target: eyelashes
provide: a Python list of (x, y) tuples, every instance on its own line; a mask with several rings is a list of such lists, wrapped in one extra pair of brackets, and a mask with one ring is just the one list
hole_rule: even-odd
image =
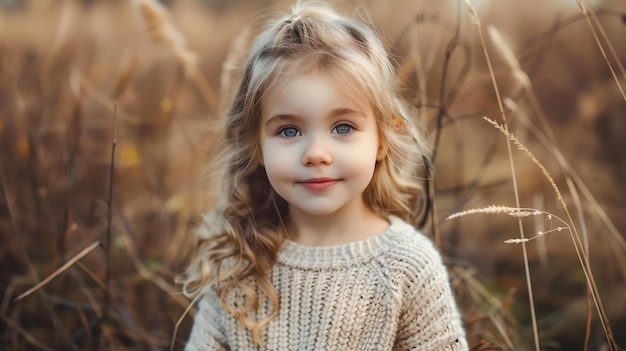
[(353, 123), (347, 121), (343, 121), (336, 123), (333, 127), (330, 133), (337, 132), (333, 134), (336, 134), (343, 135), (348, 134), (355, 130), (357, 130), (357, 126)]
[[(331, 130), (331, 134), (342, 135), (347, 135), (355, 131), (358, 131), (359, 129), (357, 125), (349, 121), (339, 121), (332, 126)], [(275, 134), (278, 136), (285, 138), (292, 138), (302, 136), (301, 130), (295, 126), (289, 125), (284, 126), (280, 126), (277, 130)]]
[(283, 126), (285, 127), (280, 127), (276, 134), (277, 135), (284, 138), (291, 138), (295, 137), (303, 135), (302, 134), (296, 127), (290, 126)]

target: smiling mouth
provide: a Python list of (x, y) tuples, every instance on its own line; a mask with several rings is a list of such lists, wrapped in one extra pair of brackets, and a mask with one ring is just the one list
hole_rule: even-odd
[(299, 182), (297, 183), (310, 190), (324, 190), (328, 189), (339, 182), (340, 180), (339, 179), (319, 178), (312, 178), (314, 179), (309, 179), (305, 181)]

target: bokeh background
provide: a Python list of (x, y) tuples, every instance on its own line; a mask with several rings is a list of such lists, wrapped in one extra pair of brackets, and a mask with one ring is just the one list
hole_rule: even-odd
[[(195, 313), (175, 282), (192, 251), (194, 231), (202, 213), (211, 207), (213, 196), (205, 175), (215, 151), (212, 144), (220, 132), (217, 122), (230, 97), (247, 44), (266, 19), (288, 10), (292, 0), (169, 0), (158, 3), (146, 0), (0, 0), (0, 350), (149, 350), (182, 349)], [(391, 0), (331, 1), (342, 14), (354, 14), (373, 24), (383, 37), (399, 73), (398, 88), (419, 113), (417, 117), (433, 146), (433, 168), (424, 172), (434, 201), (424, 220), (424, 230), (438, 245), (445, 256), (473, 350), (536, 349), (532, 327), (535, 320), (541, 350), (611, 350), (612, 346), (588, 290), (592, 278), (607, 316), (605, 326), (619, 345), (626, 346), (626, 184), (626, 110), (624, 62), (626, 58), (626, 3), (622, 1), (474, 0), (472, 12), (465, 1)], [(521, 236), (518, 218), (497, 210), (446, 220), (452, 213), (494, 205), (516, 207), (516, 194), (522, 207), (538, 210), (521, 219), (526, 237), (546, 232), (523, 246), (504, 242)], [(509, 155), (506, 137), (481, 117), (504, 123), (492, 81), (496, 80), (508, 128), (533, 156), (513, 146)], [(525, 264), (529, 271), (536, 316), (531, 313)], [(588, 258), (593, 278), (582, 267), (577, 251)]]

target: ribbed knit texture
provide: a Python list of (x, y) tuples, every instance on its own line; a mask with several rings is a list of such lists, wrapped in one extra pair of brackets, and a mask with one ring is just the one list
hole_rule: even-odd
[[(332, 247), (306, 247), (287, 240), (283, 245), (271, 273), (271, 279), (280, 299), (279, 315), (262, 330), (262, 345), (255, 345), (249, 331), (223, 310), (214, 292), (210, 288), (201, 300), (186, 350), (377, 350), (468, 350), (461, 321), (450, 286), (447, 273), (440, 256), (429, 239), (399, 218), (390, 217), (391, 225), (383, 233), (358, 242)], [(271, 309), (269, 300), (263, 297), (256, 316), (260, 319), (268, 315)], [(233, 299), (241, 299), (241, 294), (233, 293)]]

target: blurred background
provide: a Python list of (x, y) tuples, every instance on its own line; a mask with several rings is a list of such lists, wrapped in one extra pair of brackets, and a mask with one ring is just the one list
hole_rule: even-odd
[[(204, 175), (214, 153), (213, 142), (220, 132), (216, 121), (228, 103), (248, 43), (266, 20), (289, 9), (293, 1), (271, 0), (132, 0), (0, 0), (0, 350), (182, 350), (195, 314), (175, 282), (193, 250), (193, 234), (202, 212), (210, 208), (214, 197)], [(534, 323), (542, 350), (612, 350), (612, 339), (626, 347), (626, 183), (626, 133), (625, 62), (626, 3), (622, 1), (473, 0), (473, 11), (465, 1), (392, 0), (330, 1), (342, 14), (353, 14), (372, 24), (381, 34), (398, 69), (398, 89), (419, 113), (417, 117), (433, 144), (433, 168), (425, 172), (434, 202), (424, 220), (424, 231), (436, 241), (446, 259), (473, 350), (535, 350)], [(519, 219), (500, 209), (446, 220), (452, 213), (494, 205), (516, 207), (516, 194), (521, 207), (534, 209), (521, 218), (525, 238), (540, 235), (523, 246), (504, 241), (521, 237)], [(506, 136), (481, 117), (504, 123), (493, 81), (497, 86), (508, 128), (533, 156), (513, 146), (509, 155)], [(531, 313), (526, 264), (529, 272), (535, 316)]]

